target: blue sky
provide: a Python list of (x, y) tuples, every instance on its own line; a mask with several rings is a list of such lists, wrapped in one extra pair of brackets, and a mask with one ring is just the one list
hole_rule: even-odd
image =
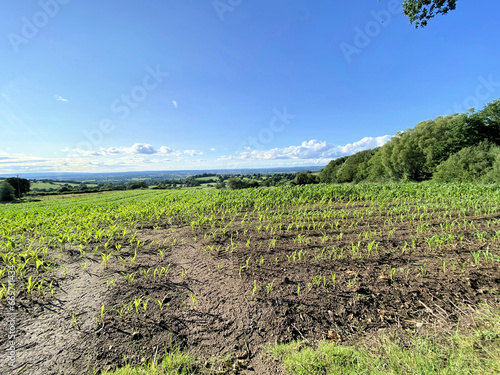
[(0, 1), (0, 174), (30, 172), (92, 172), (326, 165), (331, 159), (382, 144), (397, 132), (414, 126), (420, 121), (484, 105), (500, 96), (500, 29), (498, 25), (500, 2), (459, 0), (455, 12), (434, 18), (425, 29), (415, 29), (402, 14), (401, 1), (393, 0), (334, 1), (192, 0), (109, 0)]

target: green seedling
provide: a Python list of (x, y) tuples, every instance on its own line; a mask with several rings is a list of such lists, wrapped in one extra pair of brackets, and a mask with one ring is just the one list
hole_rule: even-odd
[(253, 296), (260, 290), (260, 286), (257, 283), (255, 279), (254, 282), (254, 286), (252, 290), (252, 296)]
[(267, 284), (266, 289), (266, 294), (270, 294), (271, 293), (273, 288), (274, 280), (273, 281)]
[(333, 284), (335, 287), (336, 274), (334, 273), (332, 272), (334, 271), (330, 271)]
[(30, 296), (31, 295), (35, 286), (35, 281), (33, 281), (32, 276), (29, 276), (27, 286), (27, 292)]

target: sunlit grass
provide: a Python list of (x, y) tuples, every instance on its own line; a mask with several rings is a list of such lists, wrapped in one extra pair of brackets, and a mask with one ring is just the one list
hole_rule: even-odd
[(197, 374), (196, 369), (197, 367), (195, 358), (192, 355), (178, 351), (167, 353), (165, 353), (163, 357), (159, 360), (154, 359), (142, 366), (132, 365), (127, 365), (114, 371), (106, 371), (99, 373), (102, 375), (162, 375), (180, 375)]
[(355, 346), (342, 346), (332, 342), (322, 341), (313, 345), (302, 342), (295, 342), (268, 347), (268, 353), (276, 359), (280, 360), (288, 373), (293, 375), (336, 374), (392, 374), (396, 375), (425, 374), (500, 374), (500, 309), (484, 306), (476, 313), (473, 326), (460, 333), (456, 331), (421, 335), (415, 333), (405, 347), (398, 345), (394, 337), (381, 337), (378, 344), (368, 346), (365, 342)]

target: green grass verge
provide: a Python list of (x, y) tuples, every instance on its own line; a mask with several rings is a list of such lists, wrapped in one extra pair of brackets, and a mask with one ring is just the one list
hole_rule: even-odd
[(415, 334), (406, 347), (401, 347), (388, 337), (380, 338), (378, 345), (369, 347), (365, 345), (353, 346), (340, 346), (330, 342), (323, 341), (313, 345), (308, 345), (303, 342), (295, 342), (269, 347), (267, 352), (273, 357), (281, 361), (289, 374), (297, 375), (364, 374), (445, 374), (453, 375), (458, 374), (500, 374), (500, 311), (485, 306), (475, 317), (475, 328), (469, 328), (469, 332), (463, 333), (454, 332), (450, 333), (441, 332), (433, 335), (419, 336)]

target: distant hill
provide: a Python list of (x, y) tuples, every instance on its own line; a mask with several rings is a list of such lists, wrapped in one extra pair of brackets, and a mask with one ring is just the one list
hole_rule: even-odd
[[(325, 166), (309, 166), (307, 167), (261, 168), (247, 169), (225, 169), (203, 170), (189, 170), (167, 171), (144, 171), (122, 172), (100, 173), (32, 173), (19, 173), (19, 177), (34, 180), (46, 179), (56, 181), (94, 182), (120, 182), (133, 180), (156, 179), (181, 179), (196, 175), (206, 173), (224, 175), (224, 174), (233, 175), (235, 174), (248, 175), (256, 174), (267, 175), (279, 173), (292, 173), (308, 171), (318, 171)], [(13, 174), (0, 174), (0, 177), (11, 177)]]

